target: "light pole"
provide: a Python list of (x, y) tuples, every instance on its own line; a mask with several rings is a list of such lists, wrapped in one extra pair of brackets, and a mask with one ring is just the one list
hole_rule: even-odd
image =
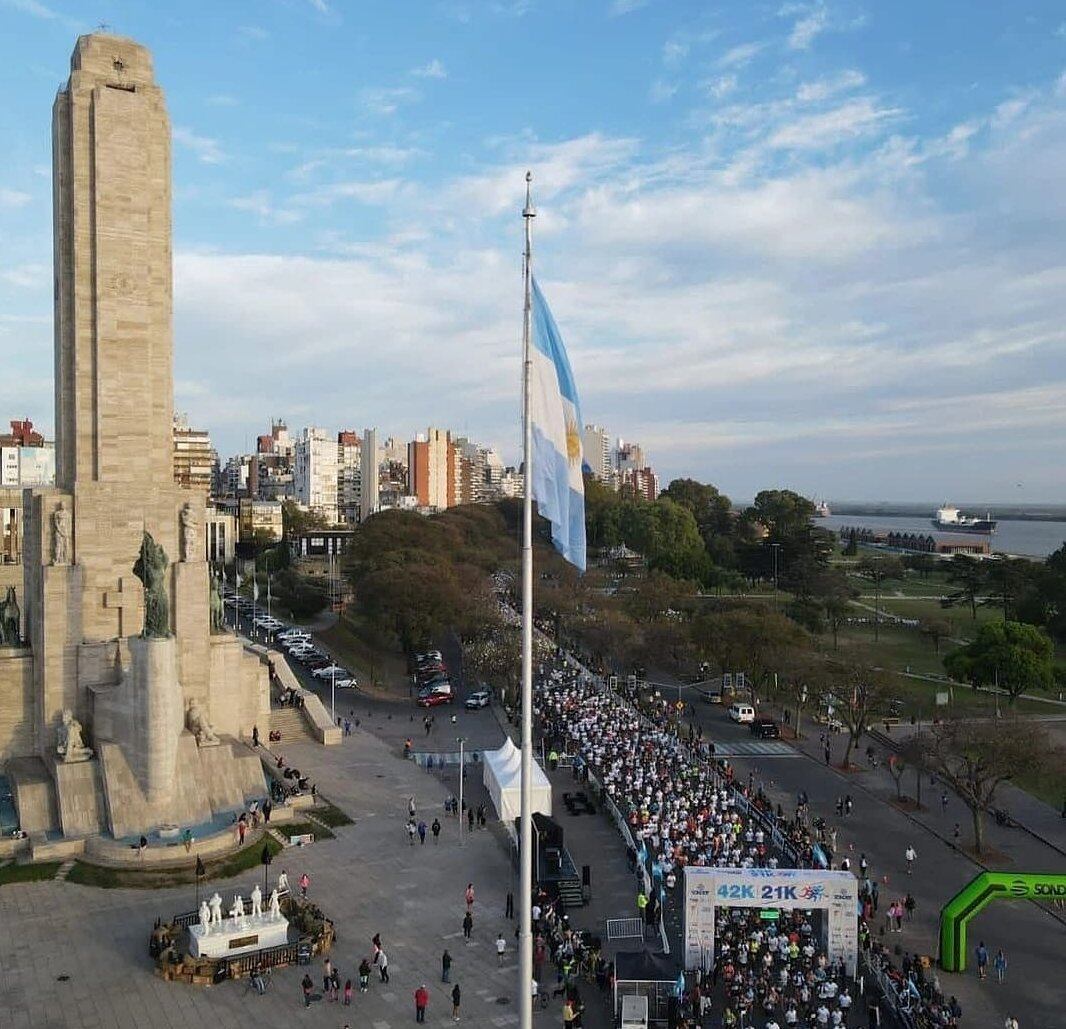
[(459, 809), (458, 813), (459, 823), (459, 842), (461, 847), (463, 842), (463, 824), (465, 813), (463, 805), (464, 781), (464, 751), (465, 737), (458, 737), (457, 741), (459, 745), (459, 780), (458, 801)]
[(336, 675), (336, 667), (335, 662), (331, 661), (331, 715), (333, 723), (336, 724), (335, 701)]
[(779, 551), (782, 544), (776, 543), (771, 543), (773, 579), (774, 583), (774, 587), (775, 605), (779, 606), (778, 579), (778, 573)]

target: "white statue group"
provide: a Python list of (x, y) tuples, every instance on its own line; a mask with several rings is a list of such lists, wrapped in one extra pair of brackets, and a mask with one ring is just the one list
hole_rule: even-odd
[[(229, 911), (229, 917), (237, 927), (243, 928), (247, 926), (248, 917), (261, 920), (265, 917), (262, 911), (262, 892), (257, 884), (250, 893), (250, 911), (246, 917), (243, 898), (239, 894), (235, 895), (233, 905)], [(223, 927), (222, 906), (222, 899), (216, 891), (210, 899), (202, 902), (199, 911), (200, 923), (206, 934), (211, 932), (214, 926)], [(269, 897), (269, 921), (276, 921), (282, 918), (280, 907), (279, 891), (276, 887)]]

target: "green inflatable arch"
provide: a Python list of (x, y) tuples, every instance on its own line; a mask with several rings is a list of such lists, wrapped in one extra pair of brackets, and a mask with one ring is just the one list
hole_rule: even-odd
[(994, 899), (1024, 899), (1047, 900), (1066, 899), (1066, 874), (1021, 874), (985, 872), (977, 876), (943, 907), (940, 918), (940, 963), (946, 971), (961, 972), (965, 970), (967, 953), (966, 932), (967, 923)]

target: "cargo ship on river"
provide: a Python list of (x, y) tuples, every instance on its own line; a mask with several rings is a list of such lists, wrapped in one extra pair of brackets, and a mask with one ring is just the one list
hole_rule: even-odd
[(988, 515), (984, 518), (973, 517), (965, 515), (956, 508), (951, 506), (945, 506), (938, 509), (932, 523), (934, 527), (942, 531), (974, 533), (990, 535), (996, 532), (997, 522)]

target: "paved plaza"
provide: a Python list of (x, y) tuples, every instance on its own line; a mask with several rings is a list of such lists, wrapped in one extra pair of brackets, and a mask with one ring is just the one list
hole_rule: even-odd
[[(321, 998), (321, 960), (310, 965), (316, 1000), (304, 1011), (300, 985), (305, 968), (275, 971), (266, 996), (257, 996), (244, 980), (205, 988), (156, 979), (146, 945), (154, 919), (194, 907), (192, 887), (153, 891), (103, 890), (56, 882), (15, 885), (0, 888), (0, 1024), (15, 1029), (186, 1029), (191, 1026), (224, 1029), (252, 1024), (288, 1029), (295, 1025), (384, 1029), (414, 1021), (413, 991), (424, 981), (430, 990), (427, 1024), (452, 1025), (450, 987), (440, 983), (440, 956), (446, 946), (453, 955), (452, 981), (461, 984), (463, 1021), (480, 1027), (517, 1025), (515, 923), (503, 919), (511, 871), (506, 844), (498, 830), (477, 831), (459, 847), (457, 822), (446, 818), (440, 844), (409, 847), (404, 832), (408, 797), (413, 795), (420, 812), (439, 814), (450, 786), (398, 757), (394, 748), (359, 730), (340, 747), (325, 749), (311, 743), (286, 746), (285, 758), (312, 776), (322, 792), (346, 810), (357, 823), (336, 830), (337, 839), (286, 851), (275, 859), (274, 874), (285, 867), (293, 880), (306, 870), (312, 880), (310, 894), (336, 922), (339, 938), (331, 956), (342, 976), (356, 982), (359, 960), (370, 953), (373, 933), (380, 932), (389, 961), (391, 983), (381, 984), (375, 970), (367, 995), (356, 992), (350, 1009)], [(477, 895), (473, 943), (462, 941), (463, 890), (473, 880)], [(256, 871), (213, 885), (222, 895), (242, 884), (249, 889), (260, 876)], [(508, 959), (498, 967), (493, 940), (502, 928), (508, 941)], [(553, 1025), (558, 1019), (558, 1001), (537, 1019)]]

